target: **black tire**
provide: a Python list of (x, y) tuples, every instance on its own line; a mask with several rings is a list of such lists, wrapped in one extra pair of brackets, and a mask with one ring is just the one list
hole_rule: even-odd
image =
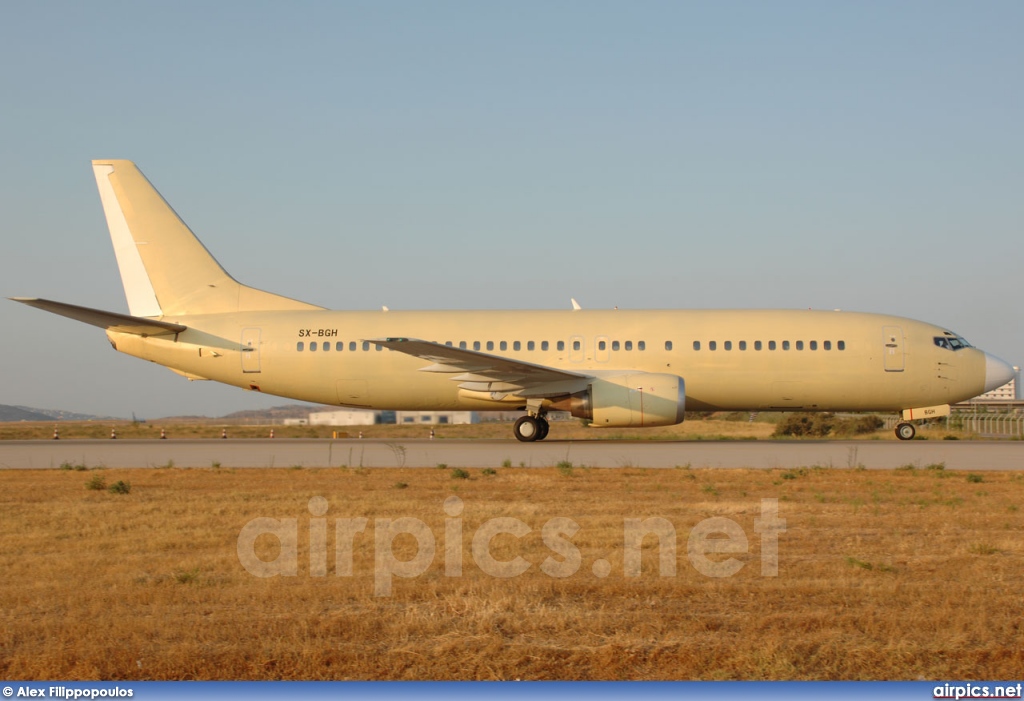
[(538, 435), (537, 440), (544, 440), (548, 435), (550, 426), (548, 421), (542, 417), (537, 418), (539, 432)]
[(913, 424), (905, 422), (897, 425), (895, 429), (895, 433), (898, 439), (903, 440), (912, 440), (916, 434), (916, 430)]
[(516, 439), (522, 442), (533, 442), (539, 439), (540, 433), (540, 424), (534, 417), (528, 416), (522, 416), (515, 422), (513, 431)]

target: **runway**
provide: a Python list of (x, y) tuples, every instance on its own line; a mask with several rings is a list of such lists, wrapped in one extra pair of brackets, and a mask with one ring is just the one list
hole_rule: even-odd
[(57, 469), (66, 464), (114, 468), (190, 467), (259, 468), (398, 467), (435, 468), (441, 465), (464, 468), (551, 467), (567, 461), (577, 467), (618, 468), (778, 468), (811, 467), (889, 469), (909, 465), (921, 468), (940, 463), (950, 470), (1024, 470), (1024, 441), (718, 441), (710, 442), (598, 441), (547, 441), (536, 444), (497, 440), (462, 441), (436, 440), (227, 439), (173, 440), (106, 440), (0, 441), (0, 469)]

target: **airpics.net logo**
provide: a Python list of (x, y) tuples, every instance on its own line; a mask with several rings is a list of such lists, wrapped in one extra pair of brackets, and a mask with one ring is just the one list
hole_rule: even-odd
[[(374, 596), (391, 596), (394, 578), (413, 579), (426, 573), (437, 559), (439, 539), (445, 577), (463, 577), (465, 546), (468, 539), (471, 561), (483, 574), (497, 578), (513, 578), (524, 574), (536, 565), (518, 554), (508, 559), (496, 558), (494, 544), (499, 535), (521, 540), (535, 532), (532, 526), (516, 517), (497, 517), (485, 520), (470, 533), (463, 524), (464, 501), (452, 495), (441, 504), (445, 517), (440, 540), (424, 521), (416, 517), (374, 518), (372, 527)], [(237, 535), (237, 556), (242, 566), (255, 577), (299, 577), (299, 518), (258, 517), (249, 521)], [(737, 521), (723, 517), (712, 517), (699, 521), (686, 536), (686, 556), (691, 566), (702, 575), (715, 578), (730, 577), (740, 572), (747, 563), (738, 557), (750, 553), (750, 538)], [(654, 516), (622, 519), (622, 577), (641, 577), (643, 541), (651, 536), (656, 539), (659, 577), (677, 576), (677, 528), (669, 519)], [(579, 573), (585, 561), (582, 552), (572, 540), (582, 529), (573, 518), (555, 517), (545, 521), (538, 531), (549, 553), (537, 566), (544, 575), (554, 578), (568, 578)], [(760, 499), (760, 516), (754, 519), (753, 531), (760, 542), (760, 575), (767, 577), (778, 576), (778, 541), (786, 522), (778, 516), (778, 499)], [(308, 500), (308, 576), (323, 577), (328, 575), (328, 499), (317, 495)], [(367, 517), (333, 518), (335, 577), (353, 577), (356, 537), (366, 537), (370, 521)], [(612, 562), (602, 558), (592, 561), (589, 572), (596, 578), (603, 579), (613, 574)], [(414, 539), (417, 552), (409, 559), (400, 559), (396, 553), (396, 541)], [(276, 555), (271, 559), (262, 559), (257, 552), (257, 539), (276, 541)]]

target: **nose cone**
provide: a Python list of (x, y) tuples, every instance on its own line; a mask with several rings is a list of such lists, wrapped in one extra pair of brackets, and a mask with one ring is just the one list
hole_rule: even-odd
[(986, 369), (985, 392), (991, 391), (1006, 384), (1015, 377), (1015, 371), (1008, 363), (996, 357), (986, 353)]

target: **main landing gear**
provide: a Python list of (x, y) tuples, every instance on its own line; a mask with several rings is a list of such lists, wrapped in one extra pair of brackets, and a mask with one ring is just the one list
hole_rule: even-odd
[(898, 439), (903, 440), (912, 440), (916, 434), (916, 430), (913, 424), (906, 422), (900, 422), (895, 429), (895, 433)]
[(519, 418), (514, 425), (514, 434), (517, 440), (524, 442), (531, 442), (542, 440), (547, 437), (549, 429), (548, 421), (542, 416), (531, 416), (527, 415)]

